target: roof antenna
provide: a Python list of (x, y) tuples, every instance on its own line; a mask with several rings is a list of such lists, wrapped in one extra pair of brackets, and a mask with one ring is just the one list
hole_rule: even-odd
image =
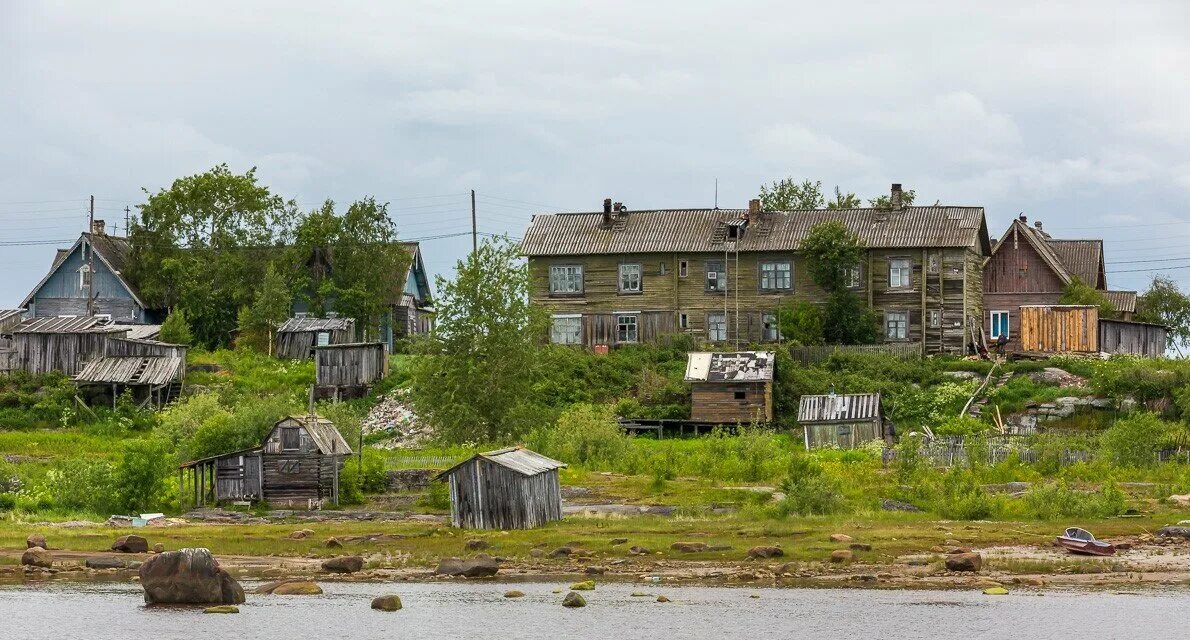
[(714, 209), (717, 210), (719, 209), (718, 202), (718, 181), (717, 176), (714, 181)]

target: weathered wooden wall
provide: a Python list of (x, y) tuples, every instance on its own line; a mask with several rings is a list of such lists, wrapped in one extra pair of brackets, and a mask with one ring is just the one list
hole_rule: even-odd
[(846, 422), (811, 423), (803, 424), (805, 443), (808, 449), (812, 449), (827, 446), (834, 446), (845, 449), (852, 449), (874, 440), (879, 440), (884, 438), (882, 419), (877, 418), (868, 421)]
[(105, 353), (107, 342), (111, 339), (125, 336), (127, 332), (86, 332), (82, 333), (15, 333), (13, 337), (13, 345), (20, 368), (30, 373), (39, 374), (57, 371), (72, 376), (80, 371), (84, 363)]
[(526, 529), (563, 518), (559, 476), (556, 470), (526, 476), (481, 458), (475, 458), (454, 469), (448, 476), (452, 507), (452, 525), (467, 529)]
[(316, 385), (334, 387), (357, 386), (367, 386), (384, 377), (387, 371), (387, 353), (384, 343), (360, 343), (319, 347), (315, 347), (315, 363)]
[(121, 338), (114, 338), (107, 341), (105, 355), (115, 357), (142, 356), (163, 356), (178, 357), (185, 360), (189, 348), (183, 345), (176, 345), (152, 341), (132, 340)]
[[(88, 288), (81, 286), (79, 269), (88, 263), (81, 246), (76, 248), (64, 259), (36, 292), (28, 306), (31, 317), (50, 317), (70, 315), (79, 316), (88, 315), (87, 300)], [(96, 256), (94, 260), (95, 275), (92, 280), (92, 294), (95, 298), (94, 305), (96, 314), (110, 314), (114, 320), (134, 323), (146, 321), (144, 312), (118, 277), (110, 271), (102, 259)]]
[(1098, 351), (1098, 309), (1093, 306), (1020, 306), (1021, 323), (1020, 342), (1022, 350), (1028, 352), (1053, 353), (1085, 353)]
[[(691, 419), (695, 421), (731, 424), (769, 423), (773, 420), (772, 401), (772, 382), (757, 382), (696, 382), (692, 383)], [(738, 399), (734, 396), (737, 392), (744, 394), (744, 399)]]
[(1115, 354), (1129, 354), (1150, 357), (1161, 357), (1165, 355), (1168, 344), (1167, 339), (1167, 331), (1164, 327), (1157, 325), (1105, 319), (1100, 319), (1098, 323), (1099, 351)]
[[(317, 337), (320, 331), (302, 331), (300, 332), (277, 332), (276, 337), (276, 347), (275, 351), (276, 357), (283, 359), (293, 359), (298, 360), (311, 359), (317, 342)], [(354, 339), (354, 328), (329, 331), (329, 344), (333, 345), (349, 343)]]
[(1064, 284), (1026, 239), (1020, 236), (1014, 225), (1010, 233), (984, 267), (984, 290), (988, 293), (1043, 293), (1060, 295), (1064, 288)]

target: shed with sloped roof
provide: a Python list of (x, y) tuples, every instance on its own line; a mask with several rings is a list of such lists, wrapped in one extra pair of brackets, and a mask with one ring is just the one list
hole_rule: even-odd
[(276, 330), (276, 357), (284, 359), (313, 359), (315, 347), (350, 343), (354, 336), (354, 320), (337, 316), (323, 317), (301, 316), (290, 318)]
[(770, 423), (773, 419), (773, 394), (774, 352), (745, 351), (741, 352), (689, 352), (685, 381), (691, 385), (691, 419), (698, 422), (727, 424)]
[(562, 502), (558, 470), (568, 465), (522, 447), (512, 447), (478, 454), (439, 474), (436, 479), (444, 479), (449, 483), (453, 526), (468, 529), (528, 529), (562, 518)]
[(854, 394), (837, 394), (833, 393), (822, 395), (803, 395), (799, 400), (798, 423), (803, 427), (805, 448), (810, 449), (832, 446), (847, 449), (855, 448), (873, 440), (884, 440), (891, 443), (893, 435), (892, 427), (885, 417), (880, 393)]

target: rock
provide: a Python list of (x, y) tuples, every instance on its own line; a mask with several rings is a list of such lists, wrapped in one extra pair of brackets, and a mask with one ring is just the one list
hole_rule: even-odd
[(707, 543), (701, 542), (675, 542), (670, 545), (671, 550), (686, 553), (691, 553), (704, 552), (709, 550)]
[(629, 539), (625, 538), (614, 538), (608, 543), (612, 546), (614, 546), (627, 543)]
[(499, 569), (497, 562), (488, 555), (482, 554), (469, 559), (449, 558), (441, 559), (435, 574), (442, 575), (461, 576), (471, 578), (495, 576)]
[(562, 606), (570, 608), (578, 608), (586, 606), (586, 601), (582, 596), (582, 595), (574, 591), (570, 591), (564, 598), (562, 602)]
[(668, 603), (672, 601), (667, 597), (663, 595), (660, 595), (656, 598), (656, 602), (661, 603)]
[(1086, 380), (1057, 367), (1046, 367), (1040, 371), (1029, 373), (1028, 377), (1035, 382), (1063, 387), (1085, 386)]
[(147, 604), (165, 603), (172, 604), (239, 604), (245, 601), (243, 589), (235, 579), (221, 567), (208, 550), (187, 548), (179, 551), (165, 552), (152, 556), (140, 566), (139, 577)]
[(573, 591), (593, 591), (595, 588), (595, 582), (592, 580), (588, 580), (586, 581), (578, 582), (571, 585), (570, 588)]
[(960, 572), (979, 572), (982, 566), (982, 556), (978, 553), (968, 552), (949, 555), (945, 561), (946, 570)]
[(21, 565), (26, 566), (45, 568), (51, 568), (53, 564), (53, 557), (44, 547), (32, 547), (25, 550), (21, 558)]
[(203, 614), (224, 614), (239, 613), (238, 607), (233, 605), (218, 605), (216, 606), (208, 607), (203, 610)]
[(784, 552), (779, 546), (757, 546), (752, 548), (746, 553), (749, 559), (767, 558), (784, 557)]
[(320, 586), (313, 582), (309, 581), (288, 581), (277, 585), (270, 593), (274, 595), (321, 595), (323, 591)]
[(504, 597), (507, 598), (512, 599), (524, 597), (525, 594), (521, 591), (517, 590), (509, 590), (504, 593)]
[(862, 551), (866, 552), (872, 550), (872, 545), (867, 543), (860, 543), (856, 542), (849, 545), (849, 548), (854, 551)]
[(1038, 587), (1046, 585), (1046, 581), (1040, 577), (1027, 577), (1021, 579), (1021, 583), (1029, 586), (1033, 586)]
[(323, 571), (338, 573), (354, 573), (359, 571), (363, 568), (364, 560), (361, 556), (339, 556), (325, 560), (320, 564)]
[(556, 549), (549, 553), (549, 557), (566, 557), (576, 553), (577, 550), (575, 548), (568, 546), (563, 546)]
[(901, 501), (890, 499), (881, 499), (881, 509), (887, 511), (921, 512), (921, 509), (911, 504)]
[(845, 549), (833, 550), (829, 559), (833, 563), (841, 563), (849, 561), (853, 559), (853, 552)]
[(466, 541), (464, 546), (467, 551), (474, 551), (485, 550), (491, 547), (490, 542), (482, 539), (470, 539)]
[(647, 555), (651, 554), (651, 551), (644, 547), (635, 545), (630, 547), (628, 551), (628, 555)]
[(945, 553), (948, 555), (952, 555), (972, 553), (974, 551), (969, 547), (964, 547), (960, 546), (946, 550)]
[(1177, 537), (1186, 538), (1190, 538), (1190, 526), (1165, 526), (1158, 531), (1157, 536), (1163, 538), (1173, 538)]
[(837, 533), (831, 535), (829, 539), (833, 542), (846, 543), (852, 542), (855, 539), (847, 534)]
[(546, 555), (544, 550), (539, 548), (532, 548), (529, 553), (531, 557), (536, 558), (540, 558)]
[(630, 594), (630, 597), (652, 597), (652, 594), (647, 593), (643, 592), (634, 592)]
[(157, 554), (164, 552), (165, 548), (163, 543), (155, 543), (152, 548), (152, 553)]
[(303, 529), (296, 531), (292, 532), (288, 537), (292, 539), (298, 540), (307, 538), (315, 532), (310, 529)]
[[(1190, 507), (1190, 494), (1182, 494), (1180, 495), (1177, 494), (1169, 496), (1168, 500), (1181, 507)], [(31, 540), (34, 536), (30, 536)]]
[(371, 609), (390, 612), (402, 609), (402, 603), (399, 596), (390, 594), (376, 597), (371, 601)]
[(38, 547), (44, 549), (48, 549), (45, 536), (41, 534), (30, 534), (26, 539), (27, 548), (31, 548)]
[(85, 559), (85, 566), (90, 569), (122, 569), (126, 567), (125, 561), (120, 558), (112, 556), (98, 556)]
[(118, 537), (111, 547), (112, 550), (127, 553), (144, 553), (148, 552), (149, 547), (146, 539), (142, 536), (130, 534)]
[(607, 567), (592, 565), (594, 566), (589, 566), (584, 569), (584, 573), (591, 575), (602, 575), (607, 572)]
[(997, 586), (995, 587), (990, 587), (983, 590), (983, 594), (988, 595), (1006, 595), (1009, 593), (1008, 590), (1001, 586)]

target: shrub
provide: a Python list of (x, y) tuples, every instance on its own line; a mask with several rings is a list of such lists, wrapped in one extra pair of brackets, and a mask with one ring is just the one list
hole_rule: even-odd
[(578, 404), (564, 411), (554, 427), (541, 427), (533, 431), (528, 438), (530, 447), (546, 455), (566, 462), (590, 467), (599, 466), (613, 466), (620, 462), (628, 447), (629, 441), (608, 407), (585, 404)]
[(166, 480), (172, 475), (173, 469), (165, 443), (157, 440), (131, 440), (124, 445), (121, 458), (112, 468), (112, 477), (118, 509), (126, 513), (133, 513), (159, 507), (163, 503), (166, 492)]
[(189, 345), (193, 343), (193, 338), (190, 326), (184, 310), (180, 309), (176, 309), (169, 314), (161, 326), (159, 337), (161, 341), (177, 344)]
[(419, 505), (428, 508), (438, 510), (449, 510), (451, 505), (449, 486), (447, 482), (439, 481), (435, 481), (430, 484), (427, 494), (419, 503)]
[(111, 512), (118, 507), (114, 499), (115, 487), (112, 464), (106, 461), (94, 461), (81, 458), (71, 458), (59, 462), (48, 472), (45, 481), (45, 486), (52, 500), (59, 508), (84, 510), (97, 513)]
[(953, 467), (942, 479), (941, 490), (935, 504), (935, 511), (944, 518), (959, 520), (978, 520), (986, 518), (994, 512), (995, 506), (993, 500), (976, 482), (975, 475), (969, 471)]
[(17, 501), (16, 496), (10, 493), (0, 493), (0, 511), (10, 511), (15, 508)]
[(1138, 412), (1119, 420), (1102, 434), (1100, 451), (1111, 464), (1126, 467), (1148, 467), (1156, 463), (1156, 451), (1171, 430), (1171, 425), (1162, 420), (1154, 414), (1146, 412)]
[(795, 454), (790, 463), (788, 477), (782, 483), (782, 491), (787, 495), (776, 507), (776, 513), (781, 516), (795, 515), (824, 515), (837, 512), (842, 506), (843, 502), (840, 484), (835, 478), (830, 477), (813, 457), (807, 454)]
[(1059, 483), (1033, 486), (1025, 495), (1023, 501), (1028, 517), (1046, 520), (1061, 518), (1104, 518), (1118, 516), (1127, 509), (1127, 499), (1123, 492), (1112, 482), (1107, 482), (1099, 492), (1087, 492), (1072, 490), (1066, 483)]

